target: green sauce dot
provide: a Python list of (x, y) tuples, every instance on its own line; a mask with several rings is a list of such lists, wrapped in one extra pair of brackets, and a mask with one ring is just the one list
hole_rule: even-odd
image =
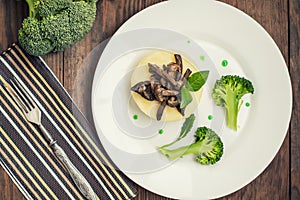
[(133, 115), (133, 119), (136, 120), (138, 119), (138, 115), (134, 114), (136, 115)]
[(213, 118), (213, 116), (212, 115), (208, 115), (208, 120), (212, 120)]
[(246, 102), (245, 105), (246, 107), (250, 107), (250, 103), (248, 102)]
[(223, 67), (226, 67), (228, 65), (228, 61), (227, 60), (223, 60), (221, 64), (222, 64)]
[(187, 43), (190, 44), (192, 42), (189, 40), (187, 40)]
[(204, 61), (205, 60), (205, 56), (201, 55), (200, 58), (201, 61)]
[(163, 129), (161, 129), (157, 132), (160, 134), (163, 134), (164, 130), (163, 132)]

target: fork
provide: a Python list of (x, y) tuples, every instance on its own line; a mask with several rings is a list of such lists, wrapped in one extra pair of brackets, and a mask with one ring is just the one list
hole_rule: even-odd
[(6, 84), (5, 86), (8, 92), (14, 101), (18, 106), (24, 115), (27, 121), (37, 125), (44, 136), (49, 145), (52, 149), (54, 153), (60, 161), (65, 167), (69, 173), (76, 186), (86, 199), (91, 200), (96, 200), (95, 194), (92, 188), (88, 182), (75, 166), (73, 164), (70, 160), (65, 152), (59, 145), (57, 142), (42, 124), (41, 121), (42, 114), (35, 101), (17, 79), (13, 79), (15, 80), (10, 80), (11, 85)]

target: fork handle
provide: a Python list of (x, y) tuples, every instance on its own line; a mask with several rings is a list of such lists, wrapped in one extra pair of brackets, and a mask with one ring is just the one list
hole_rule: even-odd
[(52, 136), (42, 124), (40, 124), (39, 127), (44, 135), (46, 139), (49, 143), (53, 151), (57, 157), (65, 167), (68, 171), (72, 179), (81, 193), (83, 194), (86, 199), (91, 200), (96, 200), (96, 197), (94, 192), (92, 188), (88, 182), (84, 177), (73, 164), (63, 149), (57, 143)]
[(77, 187), (80, 191), (85, 197), (86, 199), (91, 200), (96, 200), (94, 192), (92, 188), (88, 182), (84, 177), (73, 164), (68, 157), (64, 150), (55, 142), (51, 146), (55, 154), (58, 158), (63, 164), (65, 166)]

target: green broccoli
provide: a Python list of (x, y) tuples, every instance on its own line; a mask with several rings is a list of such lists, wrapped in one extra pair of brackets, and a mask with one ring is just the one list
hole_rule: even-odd
[(22, 26), (19, 30), (18, 38), (20, 44), (29, 54), (38, 56), (46, 54), (52, 51), (62, 51), (69, 47), (84, 37), (90, 30), (95, 20), (96, 14), (96, 4), (97, 0), (26, 0), (29, 7), (29, 16), (23, 20)]
[(248, 80), (242, 77), (235, 75), (225, 75), (227, 76), (222, 76), (220, 80), (217, 80), (214, 87), (212, 92), (212, 96), (216, 103), (216, 105), (221, 106), (226, 108), (226, 112), (227, 118), (226, 117), (228, 127), (236, 131), (237, 129), (237, 120), (239, 111), (241, 106), (243, 102), (241, 99), (244, 95), (249, 93), (253, 94), (254, 92), (254, 88), (251, 82), (251, 81)]
[(196, 139), (194, 143), (190, 145), (177, 148), (178, 149), (169, 150), (162, 146), (163, 147), (158, 147), (158, 150), (163, 154), (170, 160), (174, 160), (181, 157), (185, 155), (191, 154), (195, 155), (195, 160), (200, 163), (204, 165), (207, 165), (214, 164), (219, 161), (223, 154), (223, 143), (221, 139), (213, 130), (206, 127), (200, 127), (196, 129), (195, 135)]

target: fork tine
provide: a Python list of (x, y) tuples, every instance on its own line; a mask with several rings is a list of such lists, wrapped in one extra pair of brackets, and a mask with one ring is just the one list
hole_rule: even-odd
[(24, 96), (24, 98), (28, 104), (29, 106), (30, 104), (31, 108), (37, 107), (36, 103), (35, 102), (32, 98), (31, 96), (20, 82), (15, 78), (14, 77), (15, 86), (16, 84), (17, 88), (20, 92), (22, 96), (23, 98)]
[(31, 105), (28, 98), (24, 93), (24, 92), (23, 88), (21, 88), (19, 83), (14, 81), (10, 80), (12, 86), (15, 90), (16, 95), (17, 94), (20, 101), (23, 102), (23, 103), (29, 111), (33, 109), (32, 103)]
[(6, 85), (4, 86), (6, 90), (12, 98), (13, 100), (21, 110), (23, 113), (27, 113), (28, 111), (27, 107), (24, 104), (20, 99), (19, 95), (16, 92), (10, 85)]

